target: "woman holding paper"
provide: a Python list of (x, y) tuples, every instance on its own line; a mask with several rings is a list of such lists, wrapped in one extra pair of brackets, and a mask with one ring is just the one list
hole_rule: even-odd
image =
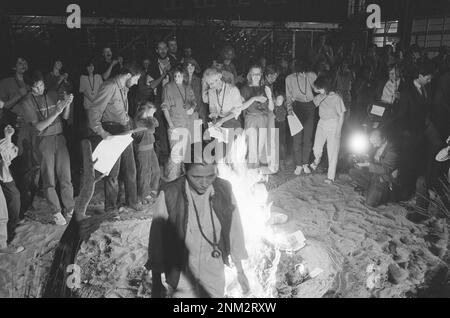
[(331, 75), (327, 74), (318, 77), (314, 84), (317, 90), (321, 94), (314, 98), (314, 103), (319, 109), (319, 115), (320, 119), (318, 123), (313, 150), (315, 158), (314, 163), (311, 164), (311, 169), (316, 170), (321, 160), (324, 145), (327, 143), (328, 167), (327, 179), (324, 181), (328, 184), (333, 183), (335, 179), (340, 143), (342, 126), (344, 121), (344, 116), (346, 109), (343, 100), (338, 94), (333, 91)]
[(313, 102), (314, 96), (313, 92), (314, 88), (313, 84), (318, 77), (315, 73), (307, 71), (306, 63), (299, 60), (296, 64), (296, 73), (289, 75), (286, 79), (286, 107), (290, 116), (295, 115), (302, 122), (303, 130), (293, 136), (293, 141), (294, 155), (296, 166), (295, 174), (300, 175), (304, 172), (310, 174), (309, 164), (312, 147), (312, 142), (315, 118), (315, 107)]

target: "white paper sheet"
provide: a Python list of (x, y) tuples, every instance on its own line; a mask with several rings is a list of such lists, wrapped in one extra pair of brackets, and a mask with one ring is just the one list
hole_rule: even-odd
[(385, 109), (385, 108), (380, 106), (374, 105), (373, 105), (371, 110), (371, 114), (376, 115), (382, 117), (384, 113)]
[(290, 130), (291, 134), (291, 136), (293, 136), (299, 133), (303, 130), (303, 127), (300, 121), (296, 115), (294, 114), (292, 115), (288, 115), (287, 117)]
[(97, 161), (94, 165), (94, 169), (105, 175), (109, 175), (110, 172), (120, 156), (126, 148), (133, 140), (130, 133), (125, 135), (121, 135), (113, 136), (110, 139), (101, 141), (94, 151), (92, 157), (93, 161)]

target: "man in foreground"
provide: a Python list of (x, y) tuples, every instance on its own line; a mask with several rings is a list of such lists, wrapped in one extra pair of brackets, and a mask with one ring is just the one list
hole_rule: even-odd
[[(186, 175), (162, 187), (156, 203), (156, 212), (153, 219), (150, 231), (149, 248), (149, 260), (146, 266), (152, 270), (153, 288), (153, 297), (162, 297), (162, 291), (166, 288), (168, 297), (181, 298), (208, 297), (223, 298), (225, 291), (225, 280), (224, 265), (229, 265), (230, 255), (237, 271), (238, 280), (245, 295), (249, 290), (249, 285), (240, 260), (248, 258), (245, 246), (243, 231), (238, 209), (229, 183), (217, 177), (217, 168), (215, 164), (195, 163), (185, 164)], [(166, 278), (161, 280), (161, 274)]]

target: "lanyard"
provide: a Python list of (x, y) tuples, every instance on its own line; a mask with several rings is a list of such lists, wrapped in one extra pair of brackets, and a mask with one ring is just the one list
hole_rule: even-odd
[(223, 112), (224, 101), (226, 89), (226, 85), (224, 82), (223, 86), (223, 90), (222, 103), (220, 103), (219, 97), (220, 95), (221, 94), (216, 91), (218, 90), (214, 91), (216, 92), (216, 94), (218, 105), (220, 109), (220, 114), (224, 113)]
[(31, 94), (32, 98), (33, 98), (34, 102), (36, 105), (38, 110), (42, 117), (42, 119), (48, 118), (47, 117), (49, 114), (48, 105), (46, 97), (46, 95), (44, 95), (44, 99), (46, 108), (46, 115), (43, 114), (41, 110), (40, 106), (36, 99), (34, 95)]
[(93, 82), (91, 85), (90, 77), (88, 74), (88, 79), (89, 83), (92, 93), (94, 93), (95, 85), (95, 75), (93, 75)]
[(307, 93), (308, 78), (306, 74), (305, 75), (305, 86), (304, 93), (302, 90), (299, 83), (299, 77), (298, 72), (296, 76), (298, 86), (300, 93), (306, 97)]
[(189, 188), (189, 191), (192, 203), (194, 207), (195, 212), (198, 225), (200, 232), (203, 237), (207, 242), (213, 249), (213, 251), (211, 254), (213, 258), (219, 258), (221, 254), (220, 250), (219, 250), (217, 241), (216, 232), (211, 204), (211, 196), (209, 199), (209, 204), (211, 220), (213, 231), (213, 242), (210, 241), (203, 231), (200, 221), (199, 213), (197, 207), (193, 198), (191, 190)]

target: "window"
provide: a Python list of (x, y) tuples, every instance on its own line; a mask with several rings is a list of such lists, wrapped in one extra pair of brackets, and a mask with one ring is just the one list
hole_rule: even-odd
[(183, 7), (183, 0), (163, 0), (163, 8), (167, 10), (175, 10), (182, 9)]
[(415, 43), (420, 46), (431, 49), (432, 51), (436, 51), (442, 45), (448, 45), (450, 37), (449, 30), (450, 32), (450, 17), (433, 17), (418, 19), (413, 21), (412, 34), (412, 38), (416, 37), (416, 40), (412, 39), (412, 43)]
[(375, 28), (374, 33), (373, 43), (380, 47), (397, 42), (398, 42), (397, 31), (398, 33), (398, 21), (388, 21), (384, 22), (380, 22), (380, 28)]
[(235, 7), (246, 6), (250, 5), (250, 0), (228, 0), (228, 5), (231, 7)]
[(194, 6), (197, 8), (212, 8), (216, 6), (216, 0), (195, 0), (194, 2)]

